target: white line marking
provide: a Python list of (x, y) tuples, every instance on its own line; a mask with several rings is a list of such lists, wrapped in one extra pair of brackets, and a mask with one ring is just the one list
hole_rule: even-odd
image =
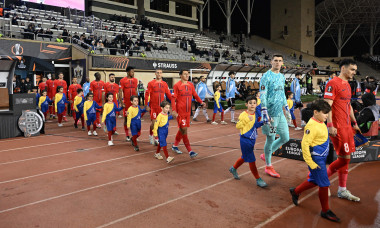
[[(156, 152), (156, 150), (154, 150), (146, 152), (130, 155), (125, 156), (101, 161), (92, 163), (84, 164), (85, 165), (76, 166), (68, 168), (52, 171), (39, 174), (23, 177), (9, 180), (0, 182), (0, 184), (3, 184), (18, 181), (32, 178), (46, 175), (51, 174), (62, 172), (79, 168), (81, 168), (94, 165), (110, 162), (127, 158), (137, 156), (144, 155), (144, 154)], [(236, 133), (234, 134), (226, 135), (218, 137), (216, 137), (204, 140), (198, 141), (196, 142), (202, 142), (212, 140), (218, 138), (226, 137), (229, 136), (236, 135)]]
[(7, 209), (0, 211), (0, 214), (11, 211), (29, 206), (34, 205), (41, 203), (68, 196), (83, 192), (102, 187), (122, 182), (128, 180), (158, 172), (173, 168), (179, 166), (185, 165), (191, 163), (203, 160), (220, 155), (228, 153), (239, 149), (232, 149), (234, 150), (230, 150), (216, 154), (215, 154), (197, 159), (196, 160), (192, 160), (178, 164), (159, 169), (143, 173), (133, 176), (121, 179), (103, 184), (83, 189), (68, 193), (48, 198), (43, 200), (37, 201), (19, 206)]
[[(229, 181), (234, 180), (234, 178), (229, 178), (224, 180), (208, 186), (189, 193), (184, 195), (157, 205), (148, 208), (118, 219), (102, 225), (97, 227), (97, 228), (101, 228), (109, 226), (114, 224), (128, 219), (133, 217), (155, 209), (166, 205), (177, 201), (187, 197), (212, 188), (219, 185), (223, 184)], [(284, 160), (286, 160), (286, 158), (281, 159), (271, 164), (274, 164), (278, 163)], [(251, 173), (251, 171), (249, 171), (239, 176), (243, 176), (247, 174)], [(260, 167), (257, 169), (261, 169), (265, 167), (265, 165)]]
[[(273, 221), (288, 211), (294, 207), (297, 207), (293, 204), (290, 205), (284, 209), (272, 216), (267, 220), (262, 223), (261, 223), (254, 228), (260, 228), (264, 226)], [(313, 195), (318, 192), (318, 189), (316, 189), (301, 199), (300, 198), (299, 203), (301, 203), (305, 200), (312, 196)], [(363, 163), (359, 163), (353, 167), (349, 169), (349, 173), (350, 172), (356, 168)], [(329, 182), (331, 183), (336, 182), (334, 181), (338, 180), (338, 176), (334, 178)]]
[(10, 151), (25, 149), (39, 147), (43, 146), (47, 146), (52, 145), (65, 143), (84, 140), (86, 139), (75, 139), (77, 140), (73, 140), (65, 141), (57, 142), (46, 144), (42, 144), (31, 146), (25, 147), (15, 148), (3, 150), (0, 151), (0, 153)]
[[(105, 148), (109, 146), (99, 146), (101, 147), (85, 148), (82, 150), (81, 151), (75, 150), (72, 151), (55, 154), (43, 156), (31, 158), (26, 159), (18, 160), (2, 163), (0, 163), (0, 165), (14, 164), (15, 163), (28, 161), (40, 159), (52, 157), (66, 155), (72, 153), (81, 153), (89, 151), (94, 149)], [(211, 129), (213, 128), (208, 128), (206, 129), (199, 130), (193, 131), (189, 131), (189, 133), (197, 132)], [(175, 134), (170, 134), (172, 135), (167, 135), (169, 136), (167, 137), (177, 135)], [(147, 139), (145, 140), (143, 139), (142, 141), (147, 141)], [(116, 144), (119, 145), (121, 144)]]

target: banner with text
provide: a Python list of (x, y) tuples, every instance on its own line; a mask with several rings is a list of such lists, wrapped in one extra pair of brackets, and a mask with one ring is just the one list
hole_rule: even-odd
[(124, 69), (128, 66), (132, 66), (137, 69), (144, 70), (154, 70), (158, 68), (163, 70), (178, 71), (181, 69), (204, 69), (211, 70), (216, 64), (205, 63), (197, 62), (183, 62), (172, 60), (173, 61), (167, 60), (154, 60), (134, 58), (130, 58), (122, 56), (92, 56), (92, 68), (107, 68)]
[(54, 43), (54, 44), (50, 43), (33, 41), (26, 41), (16, 40), (0, 39), (0, 51), (1, 55), (16, 56), (28, 56), (37, 58), (41, 59), (56, 60), (62, 60), (71, 59), (71, 52), (72, 48), (71, 45), (67, 45)]

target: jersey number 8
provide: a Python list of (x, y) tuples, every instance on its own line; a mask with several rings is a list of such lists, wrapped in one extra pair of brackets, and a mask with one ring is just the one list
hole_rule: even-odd
[(346, 153), (347, 152), (348, 154), (349, 150), (349, 146), (348, 143), (344, 143), (344, 148)]

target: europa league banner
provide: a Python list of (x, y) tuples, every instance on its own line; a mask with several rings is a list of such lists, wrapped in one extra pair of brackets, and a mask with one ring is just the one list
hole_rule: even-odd
[(157, 68), (164, 70), (174, 71), (178, 71), (181, 69), (204, 69), (211, 70), (216, 64), (205, 63), (197, 62), (193, 62), (162, 60), (150, 60), (138, 58), (130, 58), (122, 56), (93, 56), (92, 66), (95, 68), (105, 68), (124, 69), (128, 66), (132, 66), (140, 70), (154, 70)]
[(71, 59), (71, 45), (69, 44), (47, 43), (46, 42), (34, 41), (11, 40), (7, 39), (0, 39), (0, 52), (2, 55), (17, 56), (28, 56), (35, 57), (40, 59), (57, 60), (62, 60)]

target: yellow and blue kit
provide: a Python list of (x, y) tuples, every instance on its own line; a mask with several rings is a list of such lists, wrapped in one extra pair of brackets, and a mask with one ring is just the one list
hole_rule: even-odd
[(214, 94), (214, 113), (217, 113), (219, 110), (219, 112), (223, 112), (224, 111), (222, 106), (220, 102), (222, 101), (220, 100), (225, 100), (225, 99), (221, 97), (220, 91), (216, 91)]
[(75, 96), (74, 101), (74, 107), (76, 115), (76, 119), (78, 119), (83, 115), (84, 103), (85, 101), (83, 96)]
[(328, 187), (330, 184), (327, 173), (326, 164), (326, 160), (329, 153), (329, 138), (327, 126), (323, 123), (313, 118), (311, 118), (305, 127), (304, 134), (301, 145), (302, 145), (302, 151), (303, 157), (308, 166), (310, 171), (308, 181), (313, 183), (321, 187)]
[(288, 99), (287, 102), (289, 109), (290, 115), (291, 113), (292, 120), (295, 120), (296, 119), (294, 113), (294, 103), (292, 99)]
[[(254, 147), (257, 136), (257, 128), (261, 127), (263, 124), (262, 120), (258, 123), (256, 114), (250, 114), (246, 111), (239, 115), (239, 120), (236, 125), (236, 128), (240, 130), (240, 145), (242, 153), (242, 158), (246, 162), (255, 162), (256, 160), (254, 153)], [(253, 116), (253, 120), (249, 120), (249, 116)]]
[(36, 93), (36, 106), (39, 107), (39, 102), (41, 95), (38, 93)]
[(142, 109), (138, 106), (136, 107), (130, 106), (128, 109), (127, 114), (128, 112), (127, 121), (127, 127), (131, 129), (132, 136), (139, 135), (140, 135), (141, 127), (141, 115), (146, 112), (146, 108)]
[(101, 109), (102, 107), (103, 106), (99, 106), (96, 102), (87, 100), (87, 101), (84, 102), (84, 106), (83, 111), (84, 117), (87, 124), (87, 126), (89, 126), (93, 124), (96, 119), (96, 109)]
[(257, 104), (255, 113), (259, 121), (260, 121), (262, 116), (261, 111), (261, 106), (262, 108), (261, 103), (261, 99), (259, 98), (257, 98)]
[(161, 147), (167, 146), (166, 137), (167, 139), (168, 134), (169, 120), (173, 119), (173, 116), (171, 115), (160, 113), (157, 117), (154, 126), (153, 130), (153, 134), (156, 138), (158, 135), (159, 145)]
[(124, 107), (117, 107), (116, 103), (105, 103), (103, 109), (102, 122), (105, 122), (106, 126), (108, 131), (114, 131), (116, 128), (116, 112), (120, 112), (123, 108)]
[(69, 103), (66, 98), (66, 96), (63, 92), (62, 94), (60, 93), (56, 93), (55, 96), (55, 110), (58, 114), (62, 114), (64, 112), (65, 108), (65, 103)]
[(48, 111), (49, 107), (49, 103), (53, 103), (52, 102), (48, 96), (40, 96), (38, 106), (40, 110), (44, 113)]

